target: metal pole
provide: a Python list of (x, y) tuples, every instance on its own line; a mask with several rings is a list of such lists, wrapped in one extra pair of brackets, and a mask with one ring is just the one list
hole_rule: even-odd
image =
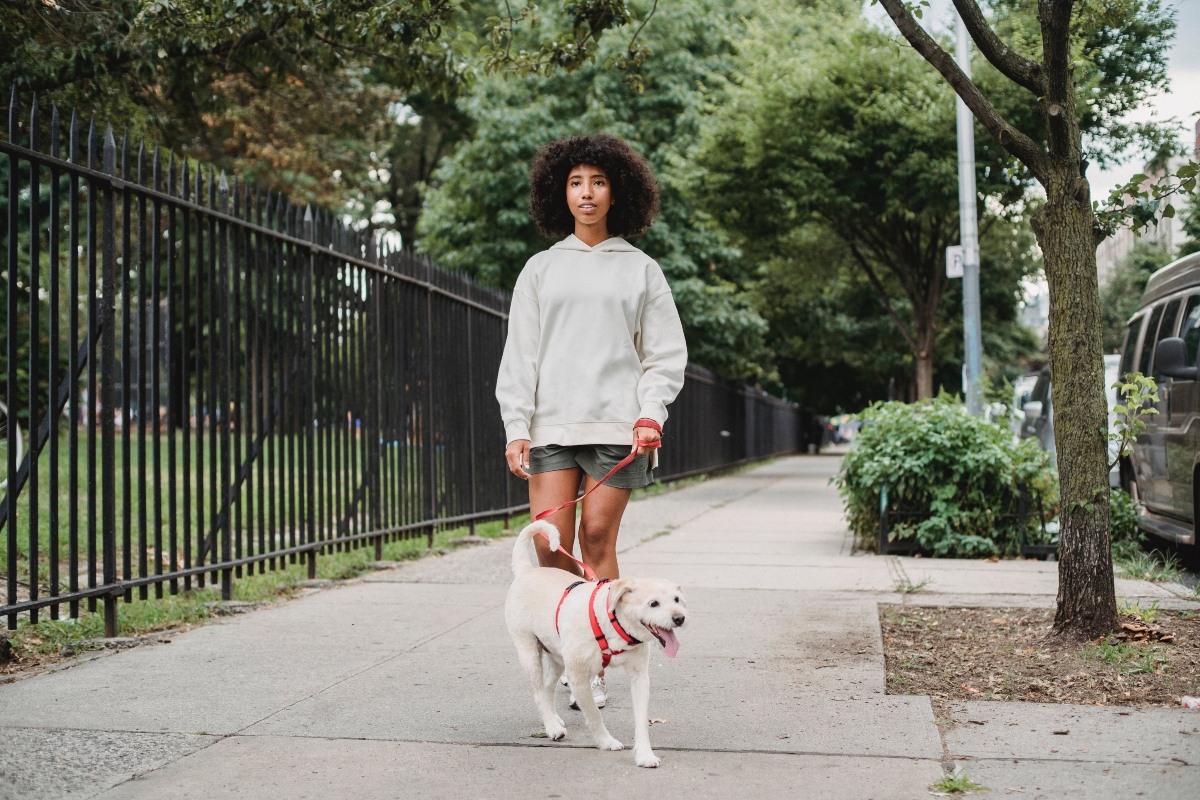
[[(963, 278), (964, 368), (965, 395), (969, 412), (978, 415), (983, 408), (982, 387), (982, 353), (980, 320), (979, 259), (973, 116), (960, 97), (956, 104), (960, 213), (960, 237), (963, 248), (964, 273)], [(967, 30), (961, 17), (956, 15), (956, 31), (957, 35), (956, 60), (968, 78), (971, 74), (970, 48)]]

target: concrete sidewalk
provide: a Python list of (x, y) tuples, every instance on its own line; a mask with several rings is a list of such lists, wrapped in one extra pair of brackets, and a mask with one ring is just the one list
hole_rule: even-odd
[[(1055, 564), (962, 562), (853, 556), (836, 492), (829, 484), (837, 459), (800, 456), (630, 504), (619, 542), (623, 574), (677, 579), (688, 593), (689, 619), (678, 658), (652, 661), (651, 739), (664, 764), (657, 770), (638, 770), (629, 751), (605, 754), (593, 748), (580, 715), (561, 704), (569, 735), (561, 744), (532, 737), (541, 730), (530, 691), (502, 622), (511, 540), (421, 561), (178, 636), (171, 643), (142, 647), (0, 687), (0, 797), (321, 798), (625, 796), (641, 790), (657, 798), (731, 797), (928, 798), (928, 787), (956, 761), (996, 796), (1019, 792), (1028, 797), (1196, 797), (1200, 773), (1200, 712), (1168, 709), (1134, 710), (996, 702), (966, 704), (955, 717), (975, 724), (937, 724), (926, 697), (887, 696), (877, 602), (982, 605), (1053, 605)], [(631, 745), (633, 729), (625, 675), (612, 672), (606, 720), (614, 735)], [(1118, 580), (1119, 595), (1186, 603), (1160, 585)], [(899, 584), (930, 579), (920, 595), (897, 593)], [(1051, 730), (1071, 727), (1069, 747)]]

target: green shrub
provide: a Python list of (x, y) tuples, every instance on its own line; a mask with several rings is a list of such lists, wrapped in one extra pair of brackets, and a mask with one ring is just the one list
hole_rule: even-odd
[(1020, 482), (1025, 482), (1031, 490), (1027, 524), (1027, 542), (1042, 541), (1035, 493), (1040, 493), (1047, 520), (1055, 515), (1058, 495), (1057, 478), (1046, 455), (1032, 438), (1015, 442), (1010, 430), (968, 414), (961, 403), (945, 395), (935, 399), (911, 404), (895, 402), (875, 404), (858, 416), (864, 423), (835, 480), (845, 501), (850, 526), (862, 546), (873, 549), (878, 535), (881, 485), (887, 483), (890, 507), (900, 514), (891, 521), (892, 540), (914, 540), (921, 551), (935, 556), (970, 557), (1019, 553), (1018, 503)]
[(1138, 513), (1137, 506), (1127, 491), (1117, 488), (1110, 490), (1110, 510), (1111, 544), (1114, 558), (1120, 560), (1129, 558), (1141, 552), (1144, 536), (1137, 526)]

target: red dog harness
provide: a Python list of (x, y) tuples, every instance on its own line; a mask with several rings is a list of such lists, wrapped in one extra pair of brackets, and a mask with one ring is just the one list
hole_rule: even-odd
[[(601, 587), (611, 579), (605, 578), (597, 582), (589, 599), (589, 618), (593, 633), (601, 651), (603, 668), (607, 668), (613, 656), (626, 652), (626, 650), (612, 650), (597, 618), (595, 610), (595, 603), (596, 597)], [(617, 619), (614, 609), (608, 608), (606, 600), (606, 607), (609, 621), (618, 635), (632, 648), (643, 643), (626, 632)], [(559, 616), (563, 603), (572, 590), (587, 581), (576, 581), (567, 587), (559, 601), (555, 615), (556, 633), (559, 633)]]

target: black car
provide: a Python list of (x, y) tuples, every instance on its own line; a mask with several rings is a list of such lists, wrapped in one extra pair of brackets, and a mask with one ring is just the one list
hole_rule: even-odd
[(1132, 453), (1121, 465), (1121, 483), (1145, 508), (1139, 525), (1147, 532), (1185, 546), (1196, 546), (1197, 493), (1200, 488), (1200, 383), (1197, 379), (1197, 358), (1200, 347), (1200, 252), (1180, 259), (1155, 272), (1149, 280), (1138, 310), (1129, 321), (1122, 350), (1120, 374), (1136, 371), (1153, 376), (1159, 385), (1158, 414), (1146, 417), (1146, 429), (1134, 445)]

